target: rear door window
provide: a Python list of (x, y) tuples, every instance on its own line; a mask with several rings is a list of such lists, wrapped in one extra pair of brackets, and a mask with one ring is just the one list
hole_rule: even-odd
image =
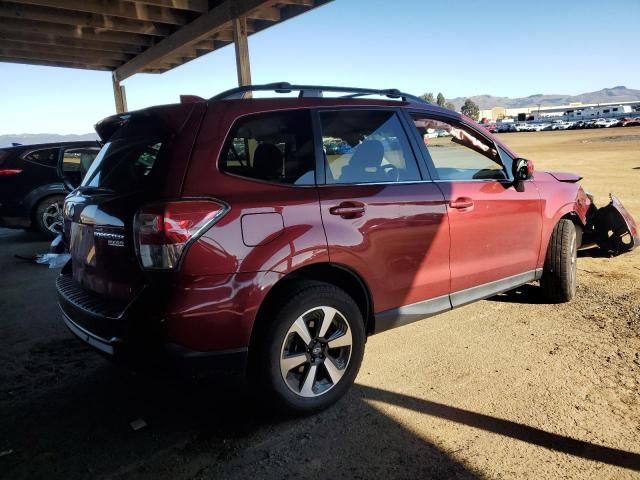
[(55, 168), (57, 167), (58, 155), (59, 151), (58, 147), (53, 149), (49, 149), (39, 150), (31, 152), (24, 156), (24, 160), (35, 163), (39, 165), (47, 167)]
[(167, 136), (151, 126), (134, 124), (124, 126), (113, 135), (104, 145), (90, 167), (82, 183), (82, 187), (90, 187), (108, 190), (121, 193), (141, 190), (151, 186), (167, 140)]
[(421, 179), (415, 157), (400, 121), (395, 111), (379, 110), (371, 111), (363, 110), (320, 111), (320, 120), (325, 161), (326, 183), (352, 184), (356, 183), (388, 183), (410, 181), (417, 181)]
[(253, 115), (241, 118), (234, 126), (226, 142), (219, 162), (220, 170), (230, 174), (270, 182), (297, 185), (315, 185), (315, 169), (310, 112), (305, 110), (297, 110)]

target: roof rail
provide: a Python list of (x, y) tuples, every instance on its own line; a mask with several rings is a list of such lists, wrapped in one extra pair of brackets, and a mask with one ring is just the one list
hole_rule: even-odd
[(333, 92), (348, 93), (342, 98), (352, 98), (370, 95), (378, 95), (401, 100), (407, 102), (429, 104), (425, 100), (416, 96), (402, 92), (397, 89), (376, 89), (328, 86), (298, 85), (292, 84), (285, 82), (280, 82), (258, 85), (250, 85), (234, 88), (223, 92), (211, 98), (211, 100), (223, 100), (240, 99), (244, 98), (245, 93), (257, 91), (272, 91), (276, 93), (290, 93), (294, 91), (299, 91), (299, 98), (318, 97), (322, 97), (324, 92)]

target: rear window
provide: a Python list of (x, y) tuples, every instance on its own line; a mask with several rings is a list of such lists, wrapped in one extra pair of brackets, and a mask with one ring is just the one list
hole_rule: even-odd
[(56, 149), (46, 149), (42, 150), (34, 151), (24, 156), (24, 160), (31, 162), (36, 163), (43, 166), (54, 168), (57, 166), (58, 159), (59, 149), (55, 148)]
[(82, 183), (82, 187), (90, 187), (120, 192), (128, 192), (140, 190), (150, 187), (167, 142), (167, 137), (157, 130), (145, 125), (130, 124), (123, 127), (114, 134), (104, 145), (90, 167)]

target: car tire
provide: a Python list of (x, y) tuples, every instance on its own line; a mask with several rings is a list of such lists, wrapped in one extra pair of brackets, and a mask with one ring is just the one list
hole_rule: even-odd
[(567, 219), (562, 219), (555, 226), (551, 235), (544, 265), (543, 272), (540, 282), (544, 298), (553, 303), (561, 303), (570, 301), (575, 295), (576, 289), (577, 258), (578, 242), (578, 232), (572, 221)]
[(353, 383), (361, 365), (366, 337), (362, 314), (354, 301), (347, 293), (331, 284), (312, 281), (301, 284), (288, 298), (268, 310), (272, 321), (257, 345), (258, 353), (255, 364), (256, 381), (260, 388), (259, 395), (262, 400), (264, 393), (272, 406), (289, 413), (306, 414), (322, 410), (333, 404), (346, 393)]
[(51, 238), (55, 238), (58, 234), (62, 233), (63, 225), (62, 209), (65, 197), (64, 195), (53, 195), (45, 198), (40, 201), (34, 209), (33, 224), (36, 230), (46, 235)]

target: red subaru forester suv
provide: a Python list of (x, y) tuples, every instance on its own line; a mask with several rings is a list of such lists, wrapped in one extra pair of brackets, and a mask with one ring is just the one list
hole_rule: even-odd
[[(95, 128), (105, 144), (81, 184), (64, 203), (64, 237), (72, 257), (57, 280), (60, 308), (68, 329), (106, 355), (128, 359), (165, 353), (182, 361), (246, 373), (278, 405), (300, 412), (319, 410), (338, 400), (353, 383), (361, 363), (367, 336), (422, 319), (538, 279), (548, 301), (570, 301), (576, 289), (576, 253), (583, 235), (593, 230), (589, 217), (597, 214), (575, 175), (535, 172), (531, 162), (520, 158), (474, 121), (396, 90), (375, 90), (279, 84), (234, 88), (207, 101), (191, 97), (181, 104), (155, 107), (105, 118)], [(300, 94), (281, 98), (246, 98), (255, 91)]]

